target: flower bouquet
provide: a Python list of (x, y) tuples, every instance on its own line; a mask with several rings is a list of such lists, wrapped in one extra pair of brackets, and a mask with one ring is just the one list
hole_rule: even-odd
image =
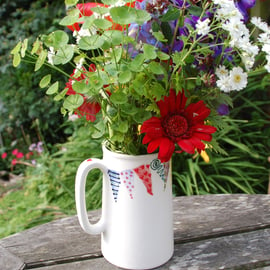
[[(43, 66), (48, 66), (67, 76), (66, 85), (60, 90), (60, 82), (48, 74), (41, 79), (40, 88), (48, 88), (46, 93), (54, 96), (55, 101), (63, 101), (61, 112), (65, 115), (75, 115), (86, 120), (93, 139), (102, 138), (107, 141), (107, 147), (113, 151), (135, 155), (158, 151), (158, 158), (163, 162), (168, 161), (174, 152), (186, 152), (192, 154), (203, 151), (207, 147), (218, 152), (223, 152), (214, 138), (216, 132), (224, 128), (223, 115), (229, 113), (229, 109), (233, 106), (229, 93), (245, 89), (248, 82), (248, 76), (256, 74), (261, 75), (270, 71), (270, 27), (259, 18), (248, 18), (248, 10), (255, 4), (255, 0), (234, 1), (230, 0), (136, 0), (104, 0), (100, 2), (80, 3), (76, 0), (66, 0), (67, 14), (59, 23), (65, 29), (55, 31), (47, 35), (41, 35), (29, 49), (28, 40), (20, 41), (12, 51), (14, 67), (23, 59), (35, 65), (34, 71), (38, 71)], [(72, 66), (72, 74), (67, 73), (67, 64)], [(253, 35), (255, 29), (260, 29), (256, 39)]]

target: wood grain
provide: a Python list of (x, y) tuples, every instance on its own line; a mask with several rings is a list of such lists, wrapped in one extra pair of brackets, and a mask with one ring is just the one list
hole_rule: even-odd
[[(270, 270), (265, 267), (270, 266), (270, 195), (245, 195), (235, 194), (233, 195), (211, 195), (174, 198), (174, 216), (175, 254), (171, 261), (159, 269), (183, 269), (259, 269)], [(100, 236), (93, 236), (84, 233), (78, 223), (76, 215), (39, 226), (0, 240), (1, 249), (11, 254), (25, 264), (25, 270), (34, 268), (47, 270), (74, 269), (117, 269), (105, 261), (101, 254), (100, 247)], [(99, 220), (100, 210), (91, 212), (91, 218), (93, 222)], [(3, 263), (3, 259), (0, 255), (0, 267)], [(13, 268), (17, 270), (22, 268)]]

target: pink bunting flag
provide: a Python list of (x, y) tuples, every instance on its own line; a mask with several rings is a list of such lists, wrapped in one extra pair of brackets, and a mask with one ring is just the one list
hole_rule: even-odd
[(134, 171), (143, 182), (146, 188), (148, 193), (151, 195), (153, 195), (152, 188), (152, 177), (150, 169), (150, 165), (142, 165), (134, 169)]
[(124, 185), (127, 189), (131, 199), (133, 199), (134, 182), (134, 172), (131, 170), (125, 170), (120, 173), (120, 177), (122, 185)]

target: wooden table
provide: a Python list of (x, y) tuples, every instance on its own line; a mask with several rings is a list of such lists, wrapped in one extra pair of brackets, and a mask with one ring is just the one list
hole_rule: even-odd
[[(173, 258), (165, 265), (156, 269), (169, 270), (192, 269), (190, 270), (205, 269), (259, 269), (270, 270), (270, 195), (235, 195), (214, 195), (183, 197), (178, 197), (174, 199), (175, 252)], [(76, 215), (41, 225), (0, 240), (0, 270), (34, 269), (45, 270), (71, 270), (75, 269), (86, 270), (113, 270), (118, 268), (105, 261), (100, 252), (100, 236), (93, 236), (85, 234), (80, 227)], [(99, 211), (93, 211), (94, 219), (98, 219)]]

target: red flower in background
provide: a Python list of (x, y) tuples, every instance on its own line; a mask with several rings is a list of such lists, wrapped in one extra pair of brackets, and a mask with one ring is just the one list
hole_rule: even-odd
[[(108, 7), (105, 5), (100, 3), (90, 2), (89, 3), (79, 4), (76, 5), (77, 9), (79, 9), (80, 13), (79, 17), (86, 16), (92, 16), (93, 14), (92, 8), (97, 7)], [(112, 25), (111, 29), (116, 30), (122, 31), (123, 29), (124, 28), (120, 25), (115, 23), (114, 24), (110, 16), (106, 16), (105, 19), (109, 20), (108, 21), (112, 22)], [(75, 31), (73, 30), (79, 31), (80, 29), (79, 23), (75, 23), (75, 24), (68, 26), (67, 26), (70, 30)], [(126, 6), (129, 6), (133, 8), (135, 6), (135, 2), (133, 2), (131, 3), (127, 3)], [(144, 0), (138, 0), (136, 2), (141, 2)], [(81, 24), (83, 23), (82, 21)]]
[[(84, 99), (84, 103), (79, 107), (77, 109), (75, 112), (79, 117), (80, 118), (84, 116), (86, 116), (86, 120), (89, 121), (94, 122), (96, 119), (96, 115), (100, 110), (101, 108), (98, 102), (89, 101), (89, 99), (83, 95), (81, 94), (82, 95)], [(79, 77), (70, 79), (69, 80), (66, 84), (66, 88), (68, 88), (67, 95), (72, 95), (76, 94), (72, 87), (72, 81), (75, 80), (80, 81), (85, 79), (86, 77), (82, 72), (81, 75)], [(95, 67), (94, 65), (90, 65), (89, 70), (90, 72), (94, 72), (95, 71)], [(71, 76), (72, 77), (74, 76), (74, 72)]]
[[(92, 8), (97, 7), (107, 7), (103, 4), (99, 3), (95, 3), (89, 2), (91, 3), (77, 4), (76, 6), (78, 10), (79, 8), (80, 13), (79, 17), (86, 16), (92, 16), (93, 14)], [(75, 23), (75, 24), (68, 26), (67, 26), (70, 30), (75, 31), (73, 30), (79, 31), (80, 29), (79, 23)], [(112, 29), (117, 30), (118, 30), (122, 31), (122, 27), (118, 24), (113, 23), (112, 28)], [(112, 20), (110, 16), (106, 16), (105, 18), (110, 21), (112, 22)], [(82, 21), (81, 25), (83, 23)]]
[(211, 141), (213, 137), (210, 135), (216, 131), (215, 127), (204, 124), (204, 120), (210, 115), (210, 109), (206, 107), (203, 101), (191, 104), (186, 107), (186, 103), (187, 99), (184, 93), (184, 91), (180, 92), (176, 95), (174, 90), (171, 88), (169, 96), (164, 98), (164, 101), (157, 102), (158, 108), (159, 106), (161, 117), (152, 117), (144, 122), (141, 128), (141, 133), (146, 133), (143, 139), (143, 144), (148, 144), (147, 152), (152, 154), (159, 146), (158, 158), (163, 162), (169, 161), (175, 149), (175, 143), (181, 148), (180, 152), (184, 151), (191, 154), (194, 154), (196, 148), (199, 152), (205, 149), (205, 144), (201, 141)]

